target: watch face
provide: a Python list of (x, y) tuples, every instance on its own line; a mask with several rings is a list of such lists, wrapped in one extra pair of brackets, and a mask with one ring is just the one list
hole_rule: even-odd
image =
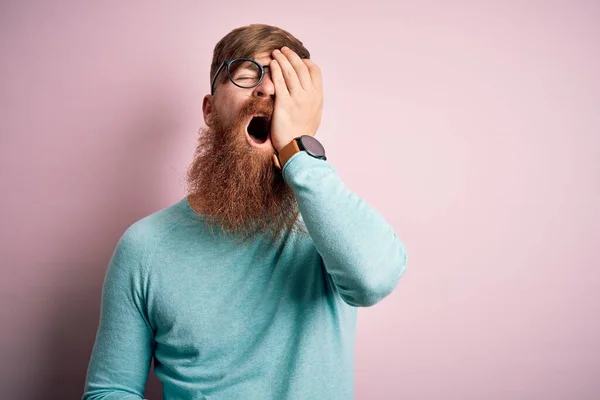
[(302, 148), (308, 152), (308, 153), (314, 157), (325, 157), (325, 149), (319, 141), (313, 137), (308, 135), (303, 135), (299, 140)]

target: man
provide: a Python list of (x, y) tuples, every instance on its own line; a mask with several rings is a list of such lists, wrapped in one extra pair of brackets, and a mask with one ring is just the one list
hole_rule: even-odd
[(142, 399), (152, 359), (166, 400), (181, 399), (328, 399), (353, 399), (353, 355), (357, 308), (374, 305), (393, 291), (406, 267), (406, 251), (390, 225), (371, 207), (345, 187), (327, 159), (323, 148), (314, 136), (320, 124), (323, 98), (321, 73), (300, 41), (284, 30), (266, 25), (251, 25), (231, 31), (215, 46), (211, 71), (211, 93), (204, 98), (203, 109), (205, 124), (189, 175), (189, 195), (181, 201), (133, 224), (122, 236), (113, 255), (104, 282), (100, 322), (86, 378), (84, 399)]

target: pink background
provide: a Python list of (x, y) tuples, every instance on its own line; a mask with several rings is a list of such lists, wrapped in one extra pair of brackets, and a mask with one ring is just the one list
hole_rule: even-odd
[[(192, 156), (202, 118), (201, 100), (209, 88), (209, 64), (214, 43), (233, 28), (256, 21), (285, 27), (302, 39), (323, 71), (326, 91), (323, 124), (318, 134), (345, 183), (377, 208), (393, 224), (409, 249), (409, 269), (395, 293), (375, 307), (361, 310), (356, 351), (356, 399), (600, 399), (600, 44), (600, 3), (593, 1), (396, 2), (379, 0), (359, 3), (306, 0), (299, 2), (247, 2), (146, 2), (12, 1), (0, 5), (0, 211), (1, 397), (13, 399), (70, 399), (79, 398), (97, 325), (101, 285), (109, 257), (121, 233), (132, 222), (180, 199), (184, 192), (184, 174)], [(153, 376), (147, 392), (151, 399), (160, 399), (160, 386)]]

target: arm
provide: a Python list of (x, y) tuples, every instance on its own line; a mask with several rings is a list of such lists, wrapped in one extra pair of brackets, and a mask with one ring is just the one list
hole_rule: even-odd
[(284, 178), (294, 191), (303, 220), (317, 250), (323, 259), (326, 270), (344, 301), (353, 306), (372, 306), (392, 292), (406, 268), (407, 257), (404, 245), (399, 239), (392, 228), (379, 213), (346, 187), (328, 162), (316, 159), (304, 152), (300, 152), (291, 157), (283, 169)]
[[(283, 167), (284, 178), (294, 191), (302, 217), (317, 249), (323, 259), (325, 268), (344, 301), (353, 306), (369, 306), (378, 302), (392, 291), (406, 267), (406, 254), (403, 246), (391, 227), (375, 210), (346, 188), (333, 169), (327, 162), (313, 158), (305, 152), (298, 152)], [(275, 101), (271, 127), (271, 138), (273, 146), (278, 153), (296, 137), (315, 134), (321, 121), (323, 94), (322, 76), (320, 68), (310, 59), (302, 59), (288, 47), (273, 51), (270, 66), (271, 77), (275, 88)]]
[(117, 399), (138, 400), (143, 398), (152, 356), (153, 334), (146, 312), (144, 297), (144, 288), (143, 253), (129, 230), (119, 241), (108, 268), (103, 286), (99, 326), (86, 377), (83, 400), (100, 399)]

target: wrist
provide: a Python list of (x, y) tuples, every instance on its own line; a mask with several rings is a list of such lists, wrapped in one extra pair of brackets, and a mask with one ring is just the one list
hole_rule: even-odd
[(301, 150), (295, 138), (285, 143), (278, 149), (276, 147), (276, 151), (273, 157), (275, 166), (282, 170), (284, 166), (287, 162), (293, 155)]
[(303, 135), (290, 141), (273, 155), (273, 160), (276, 167), (282, 170), (289, 159), (295, 154), (301, 151), (305, 151), (311, 156), (319, 159), (326, 160), (325, 150), (319, 141), (312, 136), (308, 135)]
[(293, 141), (296, 139), (292, 137), (290, 138), (288, 138), (282, 141), (273, 142), (273, 146), (276, 152), (279, 153), (287, 146)]

